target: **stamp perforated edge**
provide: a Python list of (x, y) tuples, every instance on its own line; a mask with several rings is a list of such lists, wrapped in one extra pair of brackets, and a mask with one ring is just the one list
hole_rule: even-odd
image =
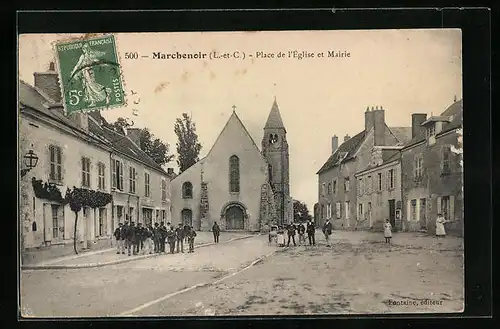
[(109, 37), (113, 37), (114, 41), (114, 50), (117, 57), (118, 64), (119, 68), (119, 75), (123, 91), (123, 96), (124, 100), (123, 104), (118, 104), (110, 106), (105, 106), (88, 109), (83, 109), (77, 112), (86, 113), (90, 113), (96, 111), (108, 110), (116, 108), (124, 108), (128, 107), (127, 91), (126, 84), (121, 64), (122, 60), (121, 54), (118, 49), (118, 42), (115, 33), (87, 33), (82, 36), (78, 37), (68, 37), (64, 39), (59, 39), (51, 43), (51, 47), (53, 51), (56, 69), (57, 70), (59, 87), (61, 91), (61, 101), (64, 111), (64, 116), (70, 116), (67, 112), (66, 105), (66, 101), (65, 94), (62, 81), (61, 71), (59, 59), (57, 51), (57, 45), (64, 43), (88, 40), (98, 38)]

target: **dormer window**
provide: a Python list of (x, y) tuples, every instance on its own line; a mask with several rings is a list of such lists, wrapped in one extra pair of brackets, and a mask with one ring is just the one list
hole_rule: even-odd
[(436, 132), (436, 129), (435, 124), (431, 124), (431, 126), (430, 124), (427, 130), (428, 132), (428, 136), (429, 138), (435, 136)]

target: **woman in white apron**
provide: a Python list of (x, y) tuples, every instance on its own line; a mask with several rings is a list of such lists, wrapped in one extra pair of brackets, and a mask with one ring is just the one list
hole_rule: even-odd
[(384, 225), (384, 232), (385, 242), (389, 244), (391, 244), (392, 232), (392, 226), (390, 223), (389, 219), (386, 219), (386, 221)]
[(436, 223), (436, 237), (445, 237), (446, 235), (445, 226), (444, 228), (444, 223), (448, 222), (448, 220), (447, 222), (440, 212), (437, 216)]

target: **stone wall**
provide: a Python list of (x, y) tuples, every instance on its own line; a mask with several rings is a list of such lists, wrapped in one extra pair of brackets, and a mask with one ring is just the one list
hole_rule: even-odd
[(200, 224), (201, 230), (207, 231), (205, 230), (210, 230), (212, 225), (209, 211), (209, 207), (208, 188), (207, 183), (201, 183), (201, 187), (200, 208), (199, 214), (201, 225)]

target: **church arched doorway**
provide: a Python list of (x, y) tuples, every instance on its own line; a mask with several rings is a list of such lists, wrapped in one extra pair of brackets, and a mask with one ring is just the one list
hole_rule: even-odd
[(192, 211), (189, 209), (183, 209), (181, 212), (181, 217), (182, 223), (183, 225), (187, 225), (192, 226)]
[(244, 228), (244, 212), (242, 208), (240, 206), (236, 205), (232, 205), (227, 208), (225, 215), (226, 223), (226, 229), (229, 230), (243, 230)]

